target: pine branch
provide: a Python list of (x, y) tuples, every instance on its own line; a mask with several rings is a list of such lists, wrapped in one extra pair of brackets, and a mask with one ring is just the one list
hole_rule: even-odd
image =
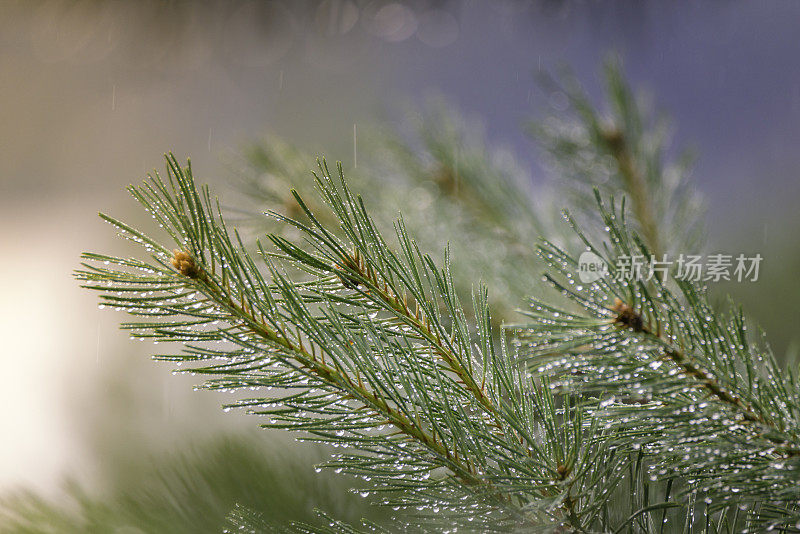
[(570, 105), (572, 117), (551, 117), (530, 127), (529, 131), (541, 145), (559, 179), (570, 181), (565, 188), (570, 194), (570, 207), (595, 224), (596, 212), (592, 189), (598, 186), (605, 197), (624, 193), (629, 203), (633, 222), (648, 249), (659, 259), (663, 254), (692, 249), (701, 243), (703, 204), (699, 194), (689, 183), (692, 156), (686, 151), (673, 161), (666, 157), (669, 151), (669, 129), (664, 118), (655, 116), (646, 100), (636, 96), (625, 81), (619, 58), (612, 56), (606, 62), (604, 71), (607, 111), (598, 111), (577, 81), (570, 74), (563, 74), (563, 83), (546, 75), (542, 77), (543, 86), (548, 90), (565, 95)]
[[(608, 234), (602, 246), (592, 242), (569, 218), (585, 245), (608, 264), (610, 275), (591, 284), (576, 284), (577, 262), (561, 249), (545, 241), (540, 251), (550, 266), (549, 280), (579, 311), (562, 310), (536, 300), (529, 314), (534, 323), (517, 329), (531, 367), (567, 391), (581, 395), (595, 407), (589, 411), (617, 430), (609, 434), (623, 449), (646, 451), (654, 477), (679, 476), (691, 481), (691, 490), (707, 498), (712, 512), (729, 505), (772, 503), (787, 512), (777, 523), (786, 526), (796, 521), (800, 488), (796, 483), (800, 470), (800, 389), (796, 376), (781, 369), (768, 349), (750, 341), (741, 312), (728, 319), (710, 307), (700, 286), (672, 278), (632, 281), (616, 276), (616, 257), (651, 253), (637, 233), (629, 229), (623, 213), (613, 203), (607, 206), (597, 192), (597, 205)], [(755, 511), (749, 519), (763, 525)]]
[[(713, 374), (705, 370), (688, 354), (681, 348), (676, 346), (665, 336), (651, 327), (645, 326), (643, 317), (631, 307), (617, 299), (611, 310), (618, 314), (613, 321), (662, 345), (663, 360), (673, 363), (686, 376), (690, 378), (695, 382), (697, 387), (706, 389), (718, 401), (726, 404), (739, 414), (744, 422), (760, 426), (765, 437), (777, 445), (779, 451), (784, 453), (788, 456), (795, 456), (800, 454), (800, 449), (791, 447), (786, 448), (786, 442), (773, 433), (783, 431), (779, 423), (769, 419), (767, 415), (754, 413), (756, 408), (733, 394), (720, 383)], [(690, 287), (685, 291), (691, 291)]]
[[(533, 385), (507, 355), (505, 344), (495, 347), (486, 289), (477, 290), (473, 304), (478, 325), (471, 327), (457, 297), (447, 257), (443, 269), (420, 251), (400, 219), (395, 230), (400, 252), (393, 252), (367, 214), (363, 201), (350, 193), (340, 171), (335, 182), (323, 161), (316, 182), (321, 196), (339, 222), (342, 239), (331, 232), (298, 194), (294, 196), (308, 223), (272, 214), (301, 232), (307, 245), (303, 248), (281, 236), (269, 235), (276, 252), (259, 247), (269, 279), (258, 269), (235, 231), (229, 232), (208, 189), (196, 190), (190, 168), (182, 169), (170, 155), (167, 182), (156, 176), (131, 192), (171, 236), (178, 248), (174, 251), (111, 217), (102, 217), (152, 254), (149, 262), (86, 253), (87, 264), (77, 275), (88, 288), (99, 290), (105, 303), (146, 319), (124, 325), (137, 337), (187, 344), (183, 355), (161, 355), (162, 360), (196, 362), (192, 371), (211, 375), (206, 388), (277, 388), (285, 390), (284, 397), (248, 399), (236, 404), (271, 419), (265, 426), (305, 432), (307, 439), (349, 447), (350, 452), (335, 457), (329, 466), (372, 480), (382, 492), (394, 492), (385, 503), (417, 510), (422, 524), (447, 509), (447, 520), (482, 529), (504, 529), (511, 525), (540, 525), (549, 522), (579, 525), (616, 484), (618, 461), (599, 462), (606, 449), (594, 446), (601, 432), (595, 423), (583, 423), (581, 408), (551, 398), (546, 385)], [(294, 282), (280, 266), (311, 276)], [(587, 493), (587, 480), (597, 486)]]

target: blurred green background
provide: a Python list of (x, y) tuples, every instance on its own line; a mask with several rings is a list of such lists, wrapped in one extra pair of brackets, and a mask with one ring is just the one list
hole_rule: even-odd
[[(800, 196), (800, 41), (796, 38), (800, 4), (788, 1), (757, 5), (743, 1), (698, 3), (559, 1), (383, 1), (145, 2), (55, 0), (44, 2), (0, 1), (0, 377), (0, 498), (7, 510), (60, 519), (49, 531), (87, 531), (89, 517), (101, 533), (113, 516), (119, 528), (135, 525), (147, 532), (217, 530), (236, 501), (280, 520), (306, 517), (317, 504), (350, 520), (362, 514), (363, 499), (344, 495), (349, 481), (328, 477), (317, 485), (312, 466), (325, 451), (298, 445), (287, 435), (253, 431), (258, 420), (220, 410), (224, 395), (192, 390), (193, 378), (169, 374), (167, 365), (149, 362), (150, 346), (132, 342), (115, 328), (121, 316), (98, 310), (94, 296), (80, 289), (70, 276), (83, 249), (131, 253), (95, 215), (99, 209), (142, 225), (147, 222), (123, 189), (160, 164), (166, 150), (191, 159), (199, 177), (236, 199), (234, 175), (242, 148), (265, 135), (275, 135), (305, 149), (344, 161), (346, 170), (373, 156), (368, 136), (375, 126), (402, 130), (429, 95), (440, 95), (483, 125), (488, 143), (514, 152), (533, 186), (552, 184), (534, 144), (525, 136), (523, 125), (561, 102), (535, 84), (536, 72), (566, 63), (597, 97), (599, 61), (608, 50), (619, 51), (634, 86), (645, 86), (675, 121), (677, 144), (695, 146), (700, 154), (694, 179), (709, 203), (709, 248), (730, 253), (763, 254), (760, 282), (715, 286), (717, 295), (732, 294), (765, 329), (778, 354), (797, 348), (800, 311), (800, 255), (798, 203)], [(286, 477), (314, 492), (286, 495)], [(1, 515), (0, 528), (22, 529)], [(148, 509), (153, 521), (142, 523), (137, 511)]]

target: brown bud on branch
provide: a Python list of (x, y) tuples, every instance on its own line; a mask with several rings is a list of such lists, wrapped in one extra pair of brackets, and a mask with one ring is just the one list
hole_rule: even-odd
[(192, 279), (197, 279), (203, 271), (195, 262), (188, 252), (177, 249), (173, 251), (174, 255), (171, 261), (172, 266), (181, 274)]

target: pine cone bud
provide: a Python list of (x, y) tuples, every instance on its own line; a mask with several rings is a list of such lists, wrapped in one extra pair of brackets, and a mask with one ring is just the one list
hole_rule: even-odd
[(201, 268), (197, 265), (192, 257), (186, 252), (175, 248), (173, 257), (171, 263), (176, 270), (181, 274), (192, 279), (196, 279), (200, 276)]
[(556, 470), (560, 479), (563, 480), (567, 477), (570, 471), (569, 467), (563, 464), (558, 464)]
[(615, 320), (616, 323), (629, 327), (636, 332), (640, 332), (644, 330), (644, 323), (642, 317), (631, 307), (618, 298), (616, 297), (614, 306), (610, 309), (618, 314)]

